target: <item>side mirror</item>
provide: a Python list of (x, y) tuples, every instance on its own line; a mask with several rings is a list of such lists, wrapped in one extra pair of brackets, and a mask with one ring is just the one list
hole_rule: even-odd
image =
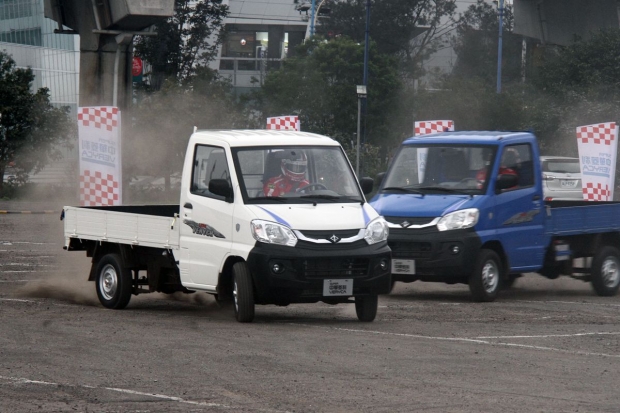
[(366, 195), (372, 192), (374, 183), (373, 179), (369, 177), (363, 177), (360, 181), (360, 185), (363, 193)]
[(379, 186), (381, 186), (386, 174), (385, 170), (384, 172), (377, 173), (376, 180)]
[(233, 194), (232, 189), (227, 179), (212, 179), (209, 182), (208, 190), (213, 194), (225, 197), (226, 202), (232, 202), (233, 198)]
[(516, 175), (510, 174), (500, 174), (498, 177), (496, 184), (496, 192), (498, 193), (503, 190), (506, 189), (510, 188), (515, 187), (518, 185), (518, 178)]

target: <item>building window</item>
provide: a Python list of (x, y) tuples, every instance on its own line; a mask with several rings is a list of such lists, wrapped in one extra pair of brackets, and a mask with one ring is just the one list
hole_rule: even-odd
[(35, 8), (38, 4), (38, 1), (32, 0), (0, 0), (0, 20), (5, 20), (21, 18), (35, 15)]
[(8, 32), (0, 32), (0, 42), (3, 42), (19, 44), (34, 46), (42, 46), (42, 37), (41, 28), (35, 28), (31, 29), (17, 30), (12, 30)]

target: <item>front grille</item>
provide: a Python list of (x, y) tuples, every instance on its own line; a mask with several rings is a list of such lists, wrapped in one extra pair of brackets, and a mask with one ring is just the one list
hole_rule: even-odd
[(353, 250), (361, 248), (368, 246), (367, 242), (363, 239), (350, 243), (343, 243), (339, 242), (334, 244), (335, 243), (318, 243), (301, 240), (299, 240), (295, 247), (302, 249), (306, 249), (316, 251), (338, 251)]
[(432, 251), (432, 244), (428, 242), (403, 242), (400, 241), (396, 242), (387, 242), (392, 251), (392, 258), (430, 258)]
[(360, 229), (353, 229), (351, 230), (306, 230), (300, 231), (303, 235), (309, 238), (314, 239), (323, 239), (328, 240), (334, 235), (341, 239), (346, 238), (350, 238), (355, 236), (359, 233)]
[(405, 221), (409, 223), (409, 225), (424, 225), (429, 223), (435, 219), (435, 217), (405, 217), (391, 216), (387, 216), (383, 218), (385, 218), (388, 222), (392, 224), (400, 225)]
[(312, 259), (304, 260), (301, 264), (301, 271), (304, 277), (309, 279), (314, 278), (347, 277), (351, 278), (368, 276), (369, 272), (370, 259), (366, 258), (329, 258), (325, 259)]

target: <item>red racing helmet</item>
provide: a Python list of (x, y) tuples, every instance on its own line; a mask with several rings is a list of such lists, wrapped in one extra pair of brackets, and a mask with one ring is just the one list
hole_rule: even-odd
[(301, 153), (296, 159), (290, 159), (288, 158), (282, 159), (281, 165), (282, 173), (287, 176), (290, 180), (295, 181), (300, 181), (304, 180), (306, 176), (307, 162), (307, 158), (305, 153)]

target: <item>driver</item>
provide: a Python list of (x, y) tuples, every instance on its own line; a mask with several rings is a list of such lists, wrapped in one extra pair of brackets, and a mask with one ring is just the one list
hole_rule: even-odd
[(303, 187), (309, 184), (309, 182), (306, 178), (307, 160), (306, 154), (302, 153), (296, 157), (292, 153), (289, 158), (282, 159), (281, 164), (281, 174), (271, 178), (264, 184), (263, 191), (266, 196), (274, 197), (278, 197), (290, 192), (294, 192)]

